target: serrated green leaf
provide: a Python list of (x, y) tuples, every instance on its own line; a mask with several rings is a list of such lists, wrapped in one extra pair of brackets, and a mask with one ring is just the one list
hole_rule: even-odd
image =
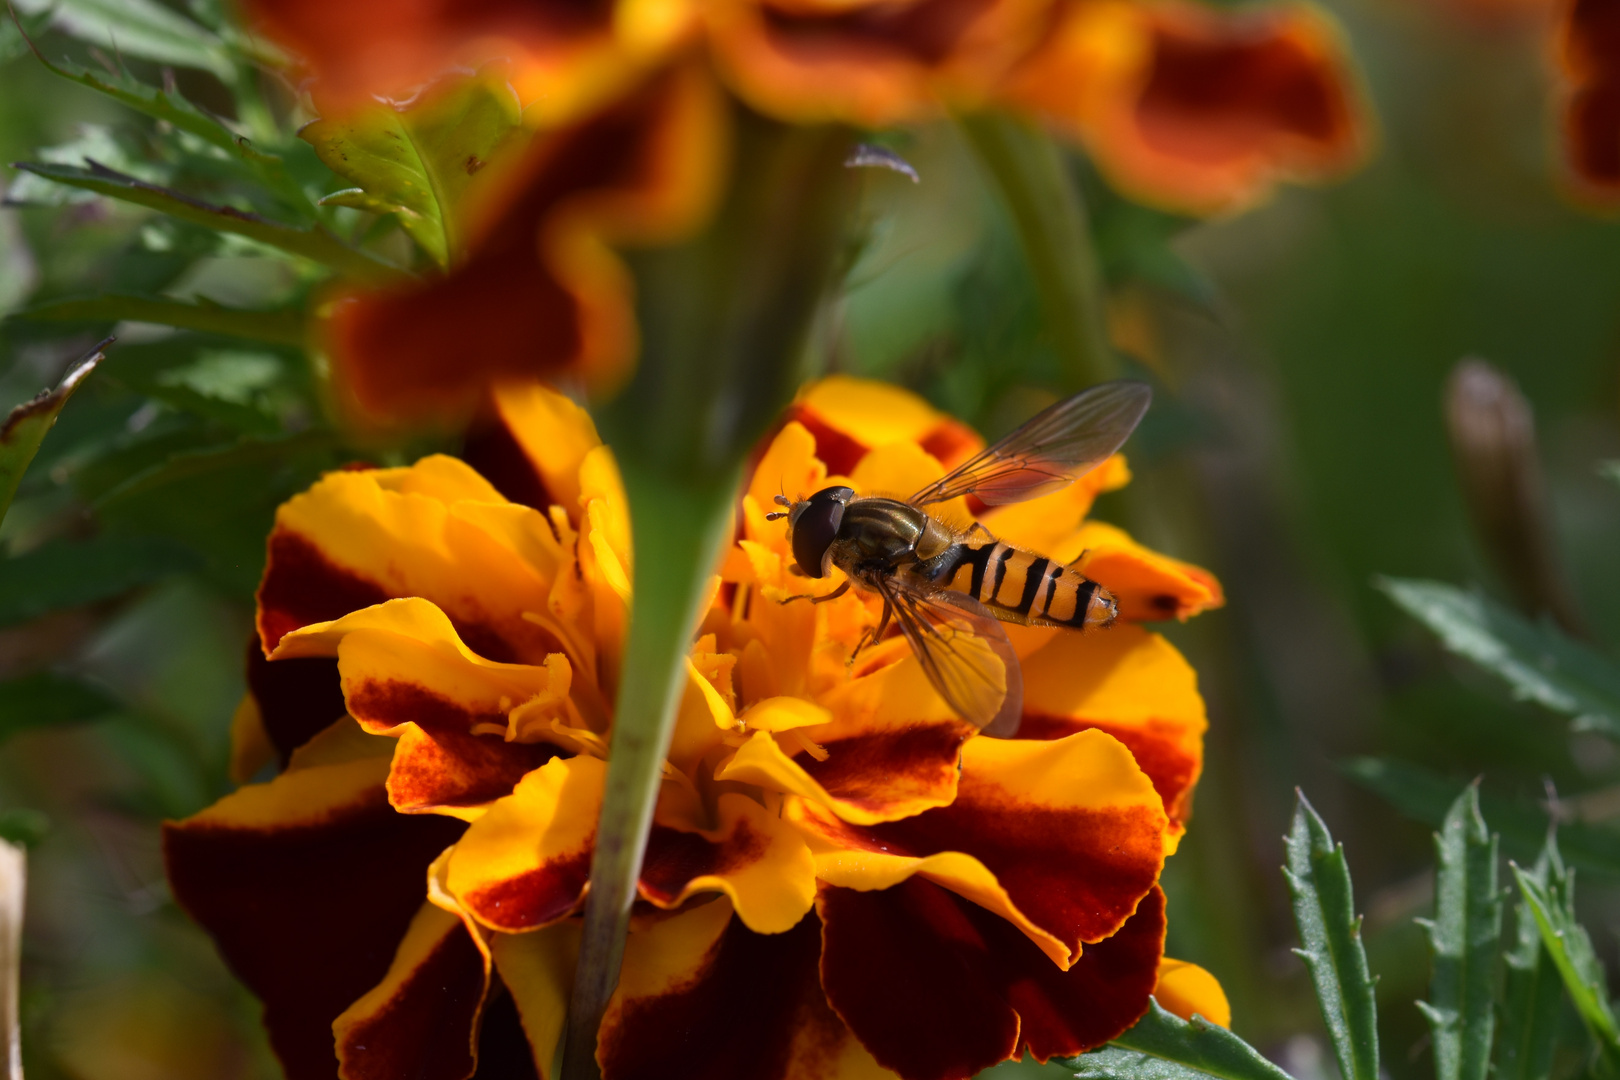
[(1302, 945), (1296, 952), (1307, 966), (1334, 1052), (1345, 1080), (1377, 1080), (1379, 1055), (1374, 988), (1360, 935), (1361, 920), (1354, 912), (1352, 885), (1342, 846), (1335, 846), (1328, 829), (1300, 792), (1291, 828), (1286, 840), (1287, 863), (1284, 872)]
[(517, 96), (505, 80), (482, 74), (435, 86), (409, 106), (395, 107), (381, 102), (338, 118), (323, 118), (306, 125), (299, 133), (333, 171), (358, 186), (326, 197), (321, 202), (395, 214), (403, 228), (443, 268), (461, 252), (458, 212), (473, 176), (484, 168), (520, 128), (521, 112)]
[[(60, 144), (40, 148), (36, 153), (44, 164), (78, 167), (88, 160), (97, 161), (149, 183), (165, 183), (172, 174), (165, 164), (161, 166), (145, 158), (138, 147), (132, 145), (128, 133), (102, 124), (84, 123), (76, 126), (74, 137)], [(60, 184), (28, 172), (24, 172), (12, 179), (6, 191), (6, 202), (14, 204), (40, 206), (56, 206), (92, 202), (98, 197), (96, 193)]]
[(1190, 1021), (1182, 1020), (1151, 1000), (1148, 1012), (1130, 1029), (1111, 1042), (1110, 1046), (1066, 1061), (1082, 1080), (1183, 1080), (1211, 1076), (1227, 1080), (1290, 1080), (1289, 1075), (1232, 1032), (1197, 1017)]
[(402, 274), (397, 269), (347, 245), (322, 227), (298, 228), (230, 207), (212, 204), (177, 191), (146, 182), (90, 161), (87, 168), (56, 164), (14, 163), (15, 168), (52, 181), (152, 209), (214, 231), (244, 236), (280, 250), (309, 259), (360, 280), (377, 281), (397, 280)]
[(112, 339), (102, 342), (71, 368), (58, 386), (13, 409), (0, 429), (0, 520), (3, 520), (25, 472), (36, 455), (43, 440), (72, 394), (103, 358), (103, 351)]
[[(1562, 983), (1552, 959), (1541, 940), (1538, 924), (1527, 902), (1515, 905), (1515, 942), (1504, 954), (1505, 974), (1495, 1070), (1496, 1080), (1548, 1080), (1556, 1047), (1563, 998)], [(1545, 888), (1554, 851), (1545, 851), (1527, 874), (1539, 885)]]
[(111, 53), (134, 56), (163, 63), (205, 69), (227, 80), (234, 74), (233, 66), (220, 39), (196, 23), (154, 0), (13, 0), (19, 11), (35, 15), (48, 14), (52, 27)]
[(1574, 871), (1565, 869), (1557, 853), (1556, 842), (1549, 837), (1546, 875), (1544, 884), (1515, 864), (1511, 866), (1522, 896), (1535, 921), (1542, 942), (1562, 980), (1565, 989), (1591, 1035), (1608, 1074), (1620, 1071), (1620, 1028), (1610, 1002), (1604, 971), (1584, 927), (1577, 921), (1574, 910)]
[(1481, 595), (1436, 582), (1380, 578), (1377, 585), (1399, 605), (1434, 631), (1447, 649), (1504, 679), (1516, 696), (1573, 717), (1577, 728), (1596, 731), (1620, 739), (1620, 665), (1548, 624), (1533, 624)]
[(1433, 961), (1429, 1001), (1418, 1003), (1431, 1025), (1438, 1080), (1486, 1080), (1490, 1066), (1494, 1027), (1495, 970), (1501, 923), (1501, 897), (1497, 882), (1497, 838), (1488, 832), (1479, 811), (1477, 785), (1470, 785), (1453, 803), (1436, 838), (1437, 867), (1435, 916), (1427, 926)]
[(101, 536), (88, 541), (49, 544), (25, 554), (0, 561), (0, 626), (18, 624), (55, 610), (75, 607), (116, 597), (132, 589), (170, 575), (195, 569), (200, 561), (186, 549), (166, 540), (144, 537)]
[(206, 299), (187, 301), (165, 297), (124, 294), (100, 294), (96, 296), (56, 300), (18, 311), (11, 317), (38, 321), (141, 322), (300, 347), (305, 341), (304, 316), (302, 310), (254, 311), (227, 307)]
[[(1350, 760), (1342, 766), (1346, 773), (1383, 797), (1407, 816), (1435, 828), (1442, 825), (1456, 782), (1409, 763), (1383, 759), (1363, 758)], [(1525, 861), (1533, 859), (1543, 843), (1550, 819), (1545, 808), (1539, 804), (1511, 800), (1485, 792), (1480, 795), (1484, 814), (1501, 835), (1502, 843), (1510, 856)], [(1570, 864), (1610, 877), (1620, 875), (1620, 829), (1572, 821), (1561, 826), (1561, 847)]]
[(19, 732), (33, 728), (96, 720), (121, 711), (117, 702), (95, 686), (74, 677), (53, 672), (39, 672), (0, 682), (0, 744)]

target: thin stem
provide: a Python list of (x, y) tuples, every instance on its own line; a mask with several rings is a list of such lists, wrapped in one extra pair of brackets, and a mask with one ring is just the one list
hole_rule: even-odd
[(1057, 146), (1042, 130), (1020, 119), (997, 113), (983, 113), (961, 118), (960, 127), (998, 187), (1017, 230), (1040, 297), (1046, 322), (1063, 363), (1070, 390), (1118, 377), (1120, 366), (1107, 340), (1101, 278), (1084, 203)]

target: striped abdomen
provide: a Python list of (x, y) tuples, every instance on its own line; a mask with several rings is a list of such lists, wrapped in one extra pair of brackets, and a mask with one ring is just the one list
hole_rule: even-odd
[(970, 595), (986, 606), (998, 619), (1009, 622), (1077, 628), (1091, 628), (1112, 625), (1118, 608), (1110, 592), (1072, 568), (998, 541), (986, 541), (976, 546), (966, 542), (958, 543), (952, 553), (955, 565), (940, 582), (953, 590)]

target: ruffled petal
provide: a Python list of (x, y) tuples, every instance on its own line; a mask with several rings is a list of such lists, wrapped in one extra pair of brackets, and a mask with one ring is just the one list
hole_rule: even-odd
[(1092, 727), (1107, 732), (1129, 748), (1140, 768), (1151, 778), (1170, 818), (1173, 839), (1179, 836), (1191, 811), (1193, 789), (1201, 772), (1206, 714), (1193, 668), (1165, 638), (1134, 626), (1117, 625), (1106, 632), (1089, 634), (1060, 633), (1022, 660), (1026, 710), (1019, 734), (1023, 739), (1060, 739)]
[(1154, 886), (1163, 862), (1166, 819), (1158, 796), (1123, 744), (1101, 731), (1087, 731), (1053, 742), (975, 738), (964, 747), (960, 790), (953, 803), (903, 820), (864, 826), (852, 825), (801, 799), (790, 802), (787, 814), (816, 841), (818, 876), (829, 885), (864, 890), (886, 890), (914, 876), (923, 876), (987, 908), (1017, 926), (1060, 967), (1069, 968), (1082, 953), (1082, 944), (1100, 941), (1115, 933)]
[[(573, 913), (582, 902), (589, 874), (606, 766), (594, 757), (552, 761), (523, 779), (511, 795), (498, 801), (477, 821), (451, 855), (446, 878), (447, 889), (474, 918), (495, 931), (517, 933), (549, 925)], [(716, 829), (701, 829), (670, 808), (690, 805), (685, 798), (661, 799), (642, 868), (638, 895), (660, 908), (676, 908), (700, 892), (719, 891), (729, 896), (747, 925), (771, 933), (794, 925), (813, 902), (815, 865), (800, 835), (748, 797), (727, 793), (718, 798)]]
[(495, 966), (514, 1003), (534, 1061), (546, 1063), (540, 1069), (540, 1077), (545, 1080), (561, 1039), (577, 961), (580, 928), (577, 922), (564, 921), (532, 932), (516, 935), (494, 934), (491, 945)]
[(1606, 0), (1573, 0), (1564, 4), (1559, 36), (1559, 66), (1563, 84), (1561, 104), (1565, 160), (1571, 185), (1580, 199), (1608, 207), (1620, 202), (1620, 10)]
[(795, 122), (841, 120), (865, 127), (884, 126), (941, 112), (945, 100), (978, 97), (1008, 68), (1039, 32), (1044, 0), (982, 0), (968, 4), (929, 0), (883, 3), (868, 0), (717, 0), (703, 6), (717, 61), (741, 96), (759, 110)]
[(1230, 1027), (1231, 1011), (1225, 992), (1213, 975), (1197, 965), (1164, 957), (1160, 964), (1154, 996), (1161, 1006), (1183, 1019), (1191, 1020), (1196, 1014), (1221, 1027)]
[(507, 503), (479, 475), (455, 459), (434, 456), (405, 469), (349, 471), (328, 474), (306, 492), (281, 505), (270, 539), (268, 564), (259, 591), (258, 629), (266, 652), (272, 652), (285, 634), (308, 624), (330, 621), (394, 597), (421, 597), (438, 605), (453, 622), (460, 638), (480, 654), (493, 660), (542, 662), (553, 651), (578, 656), (586, 651), (585, 635), (570, 631), (551, 601), (559, 580), (572, 576), (572, 554), (562, 546), (543, 514)]
[(1183, 621), (1198, 613), (1224, 604), (1224, 596), (1218, 581), (1206, 570), (1155, 552), (1137, 543), (1122, 530), (1100, 522), (1088, 522), (1079, 529), (1069, 546), (1085, 552), (1073, 563), (1077, 570), (1108, 588), (1119, 602), (1120, 618), (1129, 621), (1161, 621), (1173, 618)]
[(501, 384), (491, 390), (491, 417), (470, 434), (461, 456), (511, 501), (542, 510), (554, 505), (561, 507), (578, 522), (580, 502), (580, 471), (587, 454), (602, 443), (587, 411), (564, 395), (534, 380)]
[(1046, 114), (1081, 137), (1108, 178), (1135, 198), (1194, 213), (1232, 211), (1257, 200), (1279, 179), (1315, 180), (1339, 175), (1363, 161), (1370, 145), (1368, 111), (1338, 28), (1324, 13), (1300, 3), (1229, 11), (1178, 0), (1138, 3), (1125, 0), (1085, 0), (1067, 5), (1067, 17), (1037, 53), (1023, 64), (1005, 92), (1012, 101)]
[(788, 412), (788, 419), (801, 425), (815, 438), (815, 455), (832, 474), (849, 476), (869, 450), (894, 443), (909, 442), (919, 446), (949, 469), (981, 449), (984, 443), (970, 428), (934, 409), (917, 395), (888, 383), (835, 374), (805, 387)]
[(459, 918), (426, 903), (413, 919), (383, 980), (338, 1016), (332, 1024), (342, 1080), (396, 1080), (404, 1075), (429, 1080), (466, 1080), (475, 1072), (479, 1014), (490, 984), (490, 971), (483, 953), (478, 949)]
[(521, 777), (561, 753), (566, 744), (547, 721), (580, 727), (579, 716), (569, 700), (570, 675), (566, 657), (553, 653), (546, 666), (500, 664), (480, 657), (461, 642), (448, 618), (434, 605), (422, 599), (399, 599), (289, 633), (277, 648), (277, 657), (336, 650), (347, 709), (367, 732), (399, 738), (388, 782), (390, 801), (401, 812), (440, 812), (471, 819), (482, 806), (510, 792)]
[(644, 922), (628, 938), (620, 982), (601, 1026), (597, 1054), (605, 1080), (876, 1080), (890, 1075), (875, 1064), (827, 1005), (819, 984), (820, 925), (809, 913), (787, 932), (765, 935), (750, 931), (722, 899), (661, 920)]
[(496, 382), (568, 375), (605, 391), (622, 381), (637, 345), (628, 273), (612, 245), (672, 241), (705, 220), (720, 189), (729, 138), (723, 102), (707, 73), (692, 65), (659, 76), (644, 87), (576, 125), (536, 137), (534, 145), (469, 198), (468, 256), (442, 278), (381, 289), (347, 289), (328, 299), (321, 333), (351, 410), (372, 420), (460, 419), (473, 409), (485, 387)]
[(822, 805), (843, 820), (865, 824), (908, 817), (928, 808), (948, 805), (956, 796), (961, 747), (975, 729), (957, 719), (932, 689), (917, 662), (911, 656), (852, 681), (822, 701), (835, 718), (829, 724), (793, 729), (785, 734), (757, 731), (715, 772), (718, 779), (758, 784), (771, 790), (795, 793)]
[(246, 669), (248, 697), (256, 713), (256, 720), (283, 769), (293, 751), (342, 716), (346, 711), (335, 659), (327, 657), (308, 658), (276, 663), (268, 661), (256, 635), (248, 643)]
[(817, 911), (824, 924), (821, 975), (828, 1001), (879, 1063), (908, 1080), (962, 1080), (997, 1062), (1018, 1057), (1026, 1048), (1038, 1060), (1084, 1052), (1120, 1034), (1145, 1013), (1163, 947), (1163, 896), (1155, 886), (1116, 934), (1092, 946), (1065, 972), (1003, 918), (917, 876), (891, 888), (867, 892), (826, 886), (818, 898)]
[(583, 8), (566, 3), (517, 0), (477, 0), (471, 3), (435, 0), (402, 6), (369, 2), (326, 4), (313, 0), (251, 0), (247, 13), (271, 38), (302, 59), (318, 80), (324, 96), (340, 105), (366, 101), (374, 95), (404, 98), (416, 87), (456, 67), (474, 67), (494, 59), (511, 60), (513, 80), (538, 123), (553, 124), (578, 115), (633, 82), (654, 59), (675, 45), (687, 28), (678, 4), (650, 19), (649, 5), (603, 4)]
[(452, 818), (399, 816), (388, 805), (383, 787), (388, 758), (370, 759), (292, 770), (269, 783), (245, 787), (196, 816), (164, 826), (164, 851), (170, 885), (179, 904), (209, 932), (230, 968), (264, 1004), (264, 1019), (272, 1046), (291, 1080), (330, 1080), (336, 1068), (332, 1024), (335, 1018), (386, 976), (399, 943), (424, 900), (424, 873), (436, 855), (458, 838), (465, 826)]

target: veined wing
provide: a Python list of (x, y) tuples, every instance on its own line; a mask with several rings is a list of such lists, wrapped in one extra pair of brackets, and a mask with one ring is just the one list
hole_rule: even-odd
[(1118, 450), (1138, 424), (1151, 402), (1152, 390), (1147, 384), (1132, 380), (1118, 380), (1098, 385), (1048, 407), (1028, 422), (907, 500), (921, 506), (972, 494), (988, 505), (1001, 505), (1026, 500), (1058, 490), (1093, 469)]
[(871, 583), (890, 605), (895, 619), (931, 684), (956, 714), (988, 735), (1010, 739), (1016, 734), (1022, 717), (1022, 682), (1019, 661), (1000, 622), (981, 604), (967, 595), (948, 590), (926, 590), (902, 576), (883, 576)]

